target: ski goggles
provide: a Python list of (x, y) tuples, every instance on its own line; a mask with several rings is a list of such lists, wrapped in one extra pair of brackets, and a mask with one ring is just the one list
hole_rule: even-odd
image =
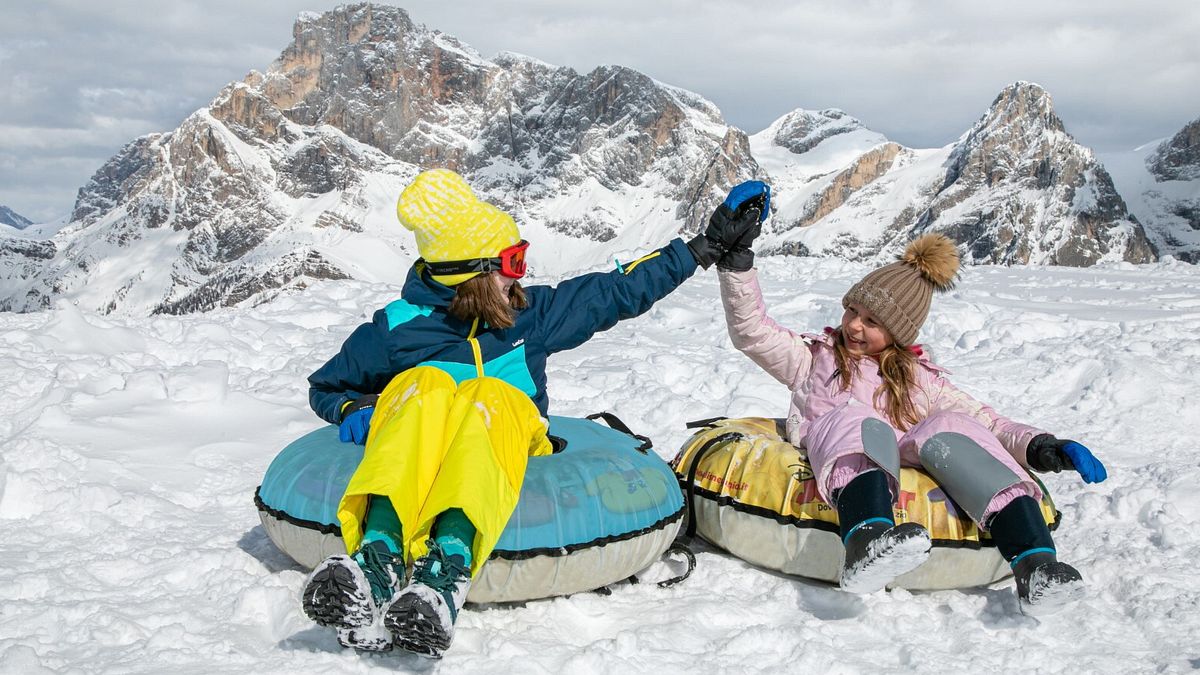
[(505, 277), (516, 279), (522, 278), (526, 271), (526, 251), (529, 246), (529, 241), (521, 240), (516, 244), (501, 250), (496, 258), (480, 258), (457, 261), (435, 262), (425, 261), (425, 265), (433, 275), (439, 276), (472, 273), (487, 273), (493, 271), (498, 271)]

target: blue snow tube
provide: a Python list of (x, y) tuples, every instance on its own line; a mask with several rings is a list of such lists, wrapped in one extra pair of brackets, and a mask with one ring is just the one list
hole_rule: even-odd
[[(672, 469), (650, 449), (649, 439), (631, 434), (616, 417), (603, 413), (589, 417), (605, 419), (614, 429), (586, 419), (550, 416), (550, 434), (557, 448), (554, 454), (529, 460), (518, 504), (491, 557), (474, 580), (468, 599), (474, 602), (518, 601), (590, 590), (627, 578), (660, 558), (673, 542), (684, 512), (682, 495)], [(271, 541), (296, 561), (310, 569), (327, 556), (345, 552), (336, 512), (340, 498), (363, 455), (364, 447), (339, 441), (337, 426), (327, 426), (301, 437), (283, 449), (268, 468), (254, 500)]]

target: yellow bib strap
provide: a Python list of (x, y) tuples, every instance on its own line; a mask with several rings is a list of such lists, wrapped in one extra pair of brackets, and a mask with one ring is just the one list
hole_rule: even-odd
[(479, 318), (475, 318), (468, 339), (471, 346), (477, 371), (477, 377), (481, 378), (485, 376), (485, 372), (480, 345), (475, 337), (479, 322)]

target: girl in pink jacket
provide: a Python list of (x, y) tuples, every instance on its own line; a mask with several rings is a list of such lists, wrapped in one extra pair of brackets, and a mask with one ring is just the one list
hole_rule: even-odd
[(1014, 571), (1022, 610), (1044, 614), (1077, 599), (1083, 590), (1081, 575), (1072, 567), (1056, 560), (1053, 541), (1038, 506), (1042, 491), (1026, 471), (1077, 470), (1088, 483), (1105, 480), (1105, 467), (1083, 446), (1009, 419), (954, 387), (914, 342), (928, 314), (932, 293), (951, 288), (960, 263), (954, 244), (944, 236), (930, 233), (911, 242), (898, 261), (871, 272), (844, 295), (842, 324), (821, 334), (798, 334), (775, 323), (767, 314), (746, 240), (718, 262), (722, 298), (732, 344), (793, 392), (786, 428), (790, 442), (806, 450), (820, 496), (837, 510), (846, 555), (839, 586), (858, 593), (874, 591), (927, 560), (932, 542), (927, 531), (917, 523), (894, 523), (893, 511), (900, 466), (923, 467), (971, 518), (989, 533)]

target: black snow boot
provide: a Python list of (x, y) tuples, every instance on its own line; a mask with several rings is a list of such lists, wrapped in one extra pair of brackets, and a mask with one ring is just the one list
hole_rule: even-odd
[(1018, 600), (1022, 612), (1031, 615), (1047, 615), (1058, 611), (1081, 598), (1085, 591), (1081, 574), (1068, 564), (1057, 561), (1053, 540), (1041, 512), (1038, 502), (1031, 497), (1023, 496), (1015, 499), (994, 516), (990, 523), (990, 534), (1004, 558), (1010, 562), (1016, 580)]
[(308, 577), (302, 596), (302, 607), (306, 615), (317, 624), (339, 629), (339, 640), (345, 646), (361, 646), (355, 642), (361, 640), (364, 649), (377, 649), (381, 647), (366, 646), (377, 642), (372, 638), (356, 638), (370, 632), (363, 630), (374, 622), (381, 610), (396, 594), (404, 582), (405, 568), (402, 556), (391, 551), (381, 540), (362, 546), (354, 555), (341, 555), (331, 556), (318, 565)]
[(927, 530), (919, 524), (911, 523), (894, 524), (891, 497), (886, 474), (879, 469), (859, 475), (837, 494), (837, 507), (845, 551), (845, 558), (839, 581), (840, 587), (847, 592), (868, 593), (884, 588), (895, 578), (920, 566), (928, 558), (931, 548), (931, 541)]
[(1016, 582), (1019, 605), (1023, 613), (1034, 616), (1042, 616), (1055, 613), (1079, 600), (1084, 595), (1085, 589), (1081, 574), (1070, 565), (1056, 560), (1054, 552), (1033, 552), (1019, 558), (1013, 567)]
[(432, 658), (441, 658), (453, 640), (456, 620), (464, 605), (471, 582), (470, 570), (461, 556), (445, 554), (436, 541), (430, 540), (428, 553), (415, 561), (412, 581), (399, 594), (387, 610), (384, 619), (384, 625), (392, 634), (397, 648)]

